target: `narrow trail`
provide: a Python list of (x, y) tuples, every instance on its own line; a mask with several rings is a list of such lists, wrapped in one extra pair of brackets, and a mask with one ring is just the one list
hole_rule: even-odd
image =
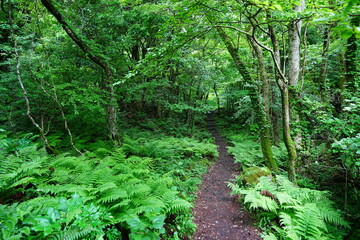
[(227, 147), (225, 139), (221, 137), (217, 129), (213, 114), (208, 116), (207, 123), (208, 129), (215, 139), (215, 142), (218, 147), (219, 157), (216, 163), (212, 165), (208, 172), (203, 177), (203, 181), (198, 191), (196, 204), (194, 210), (195, 219), (194, 220), (198, 227), (194, 237), (195, 240), (251, 240), (260, 239), (260, 230), (254, 226), (254, 222), (249, 212), (242, 209), (236, 198), (230, 196), (230, 190), (227, 185), (230, 179), (233, 179), (237, 169), (233, 158), (227, 151)]

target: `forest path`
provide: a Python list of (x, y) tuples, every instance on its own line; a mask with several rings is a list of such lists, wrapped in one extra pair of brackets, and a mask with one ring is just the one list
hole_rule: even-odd
[(226, 141), (219, 133), (217, 129), (213, 114), (209, 114), (207, 121), (207, 125), (209, 131), (215, 139), (215, 143), (218, 147), (219, 157), (216, 163), (211, 166), (208, 172), (203, 177), (203, 181), (197, 194), (197, 198), (195, 207), (193, 211), (195, 216), (194, 222), (197, 224), (197, 230), (194, 236), (195, 240), (246, 240), (260, 239), (260, 230), (254, 226), (254, 222), (249, 212), (242, 209), (236, 198), (230, 196), (230, 190), (227, 185), (230, 179), (234, 179), (237, 169), (232, 156), (227, 151), (227, 146)]

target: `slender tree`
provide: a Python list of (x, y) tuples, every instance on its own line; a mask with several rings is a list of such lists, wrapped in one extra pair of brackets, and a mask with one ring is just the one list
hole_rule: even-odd
[(217, 26), (216, 29), (219, 35), (224, 43), (236, 66), (240, 74), (243, 78), (246, 83), (250, 86), (250, 97), (253, 107), (261, 122), (260, 131), (261, 147), (266, 165), (271, 169), (277, 171), (278, 167), (273, 155), (271, 147), (271, 139), (270, 135), (271, 129), (269, 105), (269, 89), (268, 80), (266, 76), (266, 72), (264, 64), (264, 61), (261, 49), (257, 46), (250, 35), (246, 35), (250, 38), (249, 39), (254, 45), (254, 49), (259, 61), (261, 76), (260, 78), (261, 80), (263, 102), (260, 102), (257, 89), (256, 87), (257, 83), (253, 79), (250, 74), (246, 66), (241, 59), (237, 50), (233, 45), (229, 37), (221, 26)]
[(117, 110), (116, 97), (113, 84), (114, 82), (112, 69), (109, 63), (100, 55), (95, 53), (91, 48), (73, 28), (69, 24), (64, 17), (53, 4), (52, 0), (40, 0), (44, 6), (56, 19), (61, 25), (64, 30), (67, 34), (79, 47), (89, 58), (89, 59), (102, 68), (105, 74), (105, 83), (102, 85), (107, 94), (107, 97), (109, 102), (106, 107), (107, 121), (109, 137), (114, 141), (120, 145), (120, 138), (117, 123)]

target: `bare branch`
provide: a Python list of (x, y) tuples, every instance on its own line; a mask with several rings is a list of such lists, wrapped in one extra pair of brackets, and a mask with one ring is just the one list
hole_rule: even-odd
[(60, 111), (63, 119), (64, 121), (64, 126), (66, 130), (67, 131), (70, 138), (70, 143), (72, 147), (75, 150), (81, 155), (83, 155), (83, 153), (75, 146), (72, 133), (68, 125), (68, 122), (64, 112), (61, 104), (58, 99), (56, 89), (54, 85), (53, 86), (52, 85), (54, 94), (52, 95), (45, 89), (43, 85), (41, 85), (41, 87), (44, 93), (48, 96), (52, 98), (56, 103), (57, 104)]

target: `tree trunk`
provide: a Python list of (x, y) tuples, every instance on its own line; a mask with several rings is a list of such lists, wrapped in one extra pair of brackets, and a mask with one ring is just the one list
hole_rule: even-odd
[(111, 68), (101, 56), (94, 54), (90, 48), (81, 38), (70, 26), (65, 20), (61, 13), (56, 9), (51, 0), (40, 0), (44, 6), (57, 20), (68, 35), (92, 61), (104, 70), (105, 74), (105, 83), (103, 88), (107, 93), (107, 99), (109, 103), (106, 107), (106, 115), (108, 131), (110, 139), (120, 145), (120, 139), (117, 124), (117, 119), (116, 98), (113, 86), (113, 74)]
[(293, 140), (291, 136), (290, 117), (290, 112), (289, 89), (289, 80), (285, 78), (285, 74), (281, 71), (280, 56), (280, 51), (278, 42), (276, 36), (275, 31), (271, 24), (269, 24), (268, 28), (273, 47), (273, 59), (276, 71), (277, 71), (276, 77), (278, 86), (281, 93), (282, 110), (283, 128), (283, 140), (287, 149), (288, 155), (288, 159), (287, 163), (288, 167), (288, 175), (290, 180), (296, 183), (296, 168), (297, 156), (296, 147)]
[(286, 146), (288, 153), (288, 175), (290, 180), (294, 182), (296, 182), (296, 170), (297, 154), (296, 147), (293, 141), (291, 136), (290, 121), (290, 113), (289, 94), (288, 87), (285, 87), (281, 89), (282, 100), (283, 120), (283, 134), (284, 142)]
[[(267, 99), (264, 103), (264, 108), (260, 108), (259, 96), (258, 98), (257, 93), (256, 84), (251, 77), (245, 65), (241, 60), (237, 50), (233, 45), (230, 40), (230, 39), (222, 28), (217, 28), (218, 33), (226, 46), (228, 51), (233, 59), (234, 62), (239, 72), (243, 78), (245, 82), (249, 84), (250, 95), (251, 103), (256, 113), (260, 119), (261, 123), (261, 129), (260, 133), (261, 141), (261, 146), (264, 157), (265, 162), (268, 167), (277, 172), (278, 167), (273, 157), (273, 153), (271, 147), (271, 141), (269, 127), (271, 126), (269, 118), (266, 114), (266, 109), (269, 109), (269, 102)], [(266, 97), (268, 97), (268, 83), (264, 83), (263, 87), (267, 88), (265, 92)], [(264, 79), (263, 80), (267, 81), (266, 76), (267, 75), (263, 75)], [(266, 70), (263, 71), (262, 74), (264, 74)], [(263, 65), (264, 69), (266, 67)], [(262, 63), (264, 63), (263, 59)]]
[(216, 96), (217, 104), (217, 110), (219, 114), (220, 112), (220, 100), (217, 90), (217, 86), (215, 80), (214, 82), (213, 89)]
[(322, 59), (321, 64), (320, 74), (318, 84), (319, 90), (319, 94), (324, 93), (325, 96), (322, 96), (323, 100), (329, 99), (328, 98), (328, 89), (327, 84), (328, 86), (327, 79), (327, 68), (328, 62), (326, 54), (327, 54), (330, 43), (330, 36), (332, 25), (325, 26), (325, 27), (323, 35), (323, 47), (321, 55)]
[[(302, 24), (302, 20), (298, 18), (291, 21), (289, 28), (289, 59), (288, 64), (289, 62), (288, 72), (287, 76), (289, 84), (289, 102), (296, 107), (297, 103), (291, 103), (291, 99), (293, 101), (299, 97), (298, 94), (299, 90), (298, 83), (299, 79), (301, 58), (300, 49), (301, 39), (300, 39)], [(298, 128), (294, 137), (294, 142), (297, 149), (300, 149), (302, 140), (301, 130), (299, 127), (300, 117), (299, 113), (296, 112), (295, 107), (291, 107), (292, 118), (294, 122), (294, 126)], [(303, 0), (299, 4), (299, 5), (294, 7), (295, 12), (300, 12), (304, 10), (305, 6), (305, 1)]]
[[(356, 58), (357, 46), (356, 42), (357, 40), (355, 34), (354, 34), (349, 38), (347, 40), (347, 45), (345, 55), (345, 74), (346, 88), (350, 91), (355, 92), (356, 90), (356, 86), (355, 82), (357, 73), (355, 72), (357, 71), (356, 66)], [(360, 23), (360, 16), (358, 15), (352, 17), (351, 22), (354, 26), (358, 27)]]
[(248, 39), (251, 44), (253, 48), (258, 61), (259, 69), (260, 73), (261, 87), (262, 103), (259, 97), (258, 110), (261, 119), (260, 134), (262, 151), (265, 161), (270, 169), (275, 170), (273, 171), (278, 171), (278, 166), (274, 158), (273, 153), (271, 147), (272, 146), (271, 141), (271, 136), (272, 126), (270, 116), (270, 86), (266, 70), (265, 62), (262, 50), (260, 46), (251, 38), (253, 37), (248, 36)]

